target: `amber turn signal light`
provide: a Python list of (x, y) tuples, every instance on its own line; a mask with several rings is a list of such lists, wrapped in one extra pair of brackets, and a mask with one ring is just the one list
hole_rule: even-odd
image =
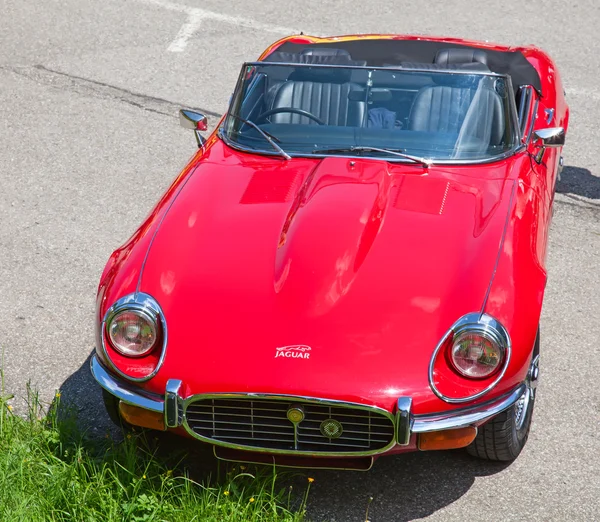
[(419, 449), (423, 451), (434, 450), (441, 450), (461, 448), (469, 445), (475, 438), (477, 434), (477, 427), (466, 427), (462, 428), (423, 433), (419, 434), (418, 445)]
[(164, 417), (163, 413), (151, 411), (143, 408), (127, 404), (121, 401), (119, 404), (119, 411), (123, 420), (133, 425), (163, 431), (166, 429), (164, 421)]

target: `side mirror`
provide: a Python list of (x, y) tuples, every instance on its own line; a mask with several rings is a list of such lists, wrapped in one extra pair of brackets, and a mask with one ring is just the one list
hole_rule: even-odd
[(552, 128), (541, 129), (534, 132), (534, 137), (537, 143), (540, 147), (534, 158), (537, 163), (541, 165), (546, 148), (555, 148), (562, 147), (565, 143), (565, 131), (563, 127), (554, 127)]
[(203, 146), (205, 142), (204, 137), (199, 133), (202, 131), (206, 131), (208, 128), (208, 121), (205, 115), (186, 109), (181, 109), (179, 115), (180, 124), (183, 128), (194, 130), (199, 147)]
[(565, 143), (565, 133), (564, 128), (560, 127), (550, 128), (542, 129), (535, 131), (534, 136), (536, 139), (540, 140), (543, 147), (562, 147)]

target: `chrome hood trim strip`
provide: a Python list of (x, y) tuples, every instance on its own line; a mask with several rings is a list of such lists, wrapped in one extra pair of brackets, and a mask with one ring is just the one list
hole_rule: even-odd
[(513, 185), (511, 190), (505, 222), (502, 234), (498, 248), (498, 250), (495, 262), (490, 279), (490, 280), (481, 308), (481, 315), (485, 314), (485, 309), (490, 295), (497, 270), (503, 250), (504, 244), (513, 207), (513, 202), (517, 187), (517, 181), (513, 181)]

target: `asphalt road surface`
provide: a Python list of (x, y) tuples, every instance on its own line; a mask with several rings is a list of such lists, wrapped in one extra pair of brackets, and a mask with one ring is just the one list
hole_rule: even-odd
[(373, 496), (369, 517), (372, 521), (437, 520), (600, 520), (600, 165), (598, 157), (600, 109), (600, 5), (596, 0), (472, 3), (465, 0), (418, 2), (349, 0), (332, 2), (309, 0), (291, 2), (268, 0), (163, 0), (0, 0), (0, 338), (6, 389), (22, 398), (29, 380), (48, 403), (57, 389), (77, 407), (93, 433), (104, 433), (110, 426), (87, 368), (93, 345), (93, 314), (96, 285), (108, 254), (130, 235), (195, 150), (194, 136), (177, 126), (177, 109), (186, 106), (205, 110), (214, 124), (225, 108), (242, 60), (254, 59), (271, 41), (297, 30), (319, 35), (361, 32), (385, 32), (447, 35), (516, 44), (535, 43), (552, 54), (562, 74), (573, 116), (564, 155), (567, 167), (558, 186), (548, 262), (549, 277), (542, 323), (542, 378), (530, 440), (522, 455), (510, 466), (489, 465), (466, 457), (460, 452), (424, 453), (380, 459), (369, 473), (317, 472), (309, 503), (312, 520), (363, 521), (369, 496)]

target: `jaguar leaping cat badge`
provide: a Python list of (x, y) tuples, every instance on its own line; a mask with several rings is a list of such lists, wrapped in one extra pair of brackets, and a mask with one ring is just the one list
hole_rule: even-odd
[(275, 358), (281, 357), (290, 358), (296, 358), (309, 359), (310, 355), (311, 347), (306, 345), (291, 345), (289, 346), (277, 347), (276, 349)]

